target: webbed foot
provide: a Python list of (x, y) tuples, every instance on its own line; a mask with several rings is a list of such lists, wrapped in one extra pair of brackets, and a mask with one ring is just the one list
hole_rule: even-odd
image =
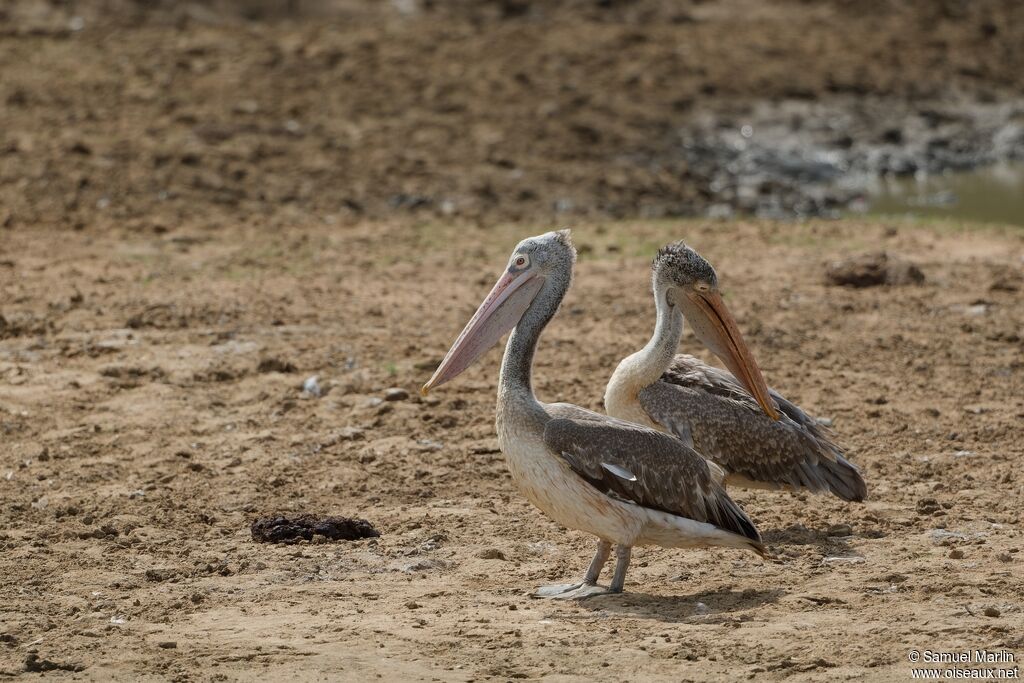
[(594, 584), (584, 583), (577, 584), (561, 584), (539, 587), (531, 596), (537, 598), (556, 599), (582, 599), (599, 595), (612, 594), (617, 592), (607, 587)]

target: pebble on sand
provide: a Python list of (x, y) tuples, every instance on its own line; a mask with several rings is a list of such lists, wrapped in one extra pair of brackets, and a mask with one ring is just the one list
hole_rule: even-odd
[(384, 399), (387, 401), (403, 401), (409, 398), (409, 392), (403, 388), (397, 387), (393, 387), (387, 389), (384, 393)]
[(303, 384), (303, 393), (312, 397), (318, 397), (322, 396), (322, 389), (319, 383), (319, 377), (315, 375), (306, 379)]

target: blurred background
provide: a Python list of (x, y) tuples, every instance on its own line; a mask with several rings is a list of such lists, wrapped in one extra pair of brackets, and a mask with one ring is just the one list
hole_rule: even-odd
[(342, 222), (408, 216), (488, 222), (596, 218), (757, 215), (772, 218), (840, 215), (846, 212), (937, 212), (1005, 222), (1024, 222), (1024, 99), (1024, 4), (1013, 0), (550, 0), (227, 0), (196, 2), (124, 0), (5, 0), (0, 12), (0, 230), (46, 224), (99, 231), (112, 222), (142, 231), (164, 231), (182, 222), (291, 224), (301, 216)]

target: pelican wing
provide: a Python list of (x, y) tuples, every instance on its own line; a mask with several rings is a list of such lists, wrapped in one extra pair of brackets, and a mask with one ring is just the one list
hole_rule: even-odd
[(715, 480), (706, 460), (677, 439), (658, 431), (565, 404), (547, 406), (553, 418), (545, 427), (544, 442), (551, 451), (561, 456), (575, 473), (606, 495), (644, 507), (711, 524), (750, 539), (754, 548), (763, 553), (759, 533), (746, 515)]
[(679, 354), (660, 380), (639, 392), (640, 403), (649, 416), (670, 432), (688, 439), (696, 450), (725, 469), (732, 479), (753, 486), (772, 488), (806, 489), (816, 493), (832, 493), (845, 500), (860, 501), (867, 495), (866, 485), (857, 467), (845, 459), (842, 449), (830, 439), (825, 429), (798, 407), (771, 389), (770, 394), (782, 413), (781, 420), (772, 420), (731, 374), (706, 364), (691, 356)]

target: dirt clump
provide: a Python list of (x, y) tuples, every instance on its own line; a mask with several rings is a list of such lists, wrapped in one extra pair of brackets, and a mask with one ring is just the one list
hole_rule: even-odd
[(894, 286), (924, 283), (925, 279), (923, 272), (914, 264), (884, 252), (875, 252), (854, 256), (831, 262), (826, 267), (826, 282), (831, 285), (859, 288), (887, 285)]

